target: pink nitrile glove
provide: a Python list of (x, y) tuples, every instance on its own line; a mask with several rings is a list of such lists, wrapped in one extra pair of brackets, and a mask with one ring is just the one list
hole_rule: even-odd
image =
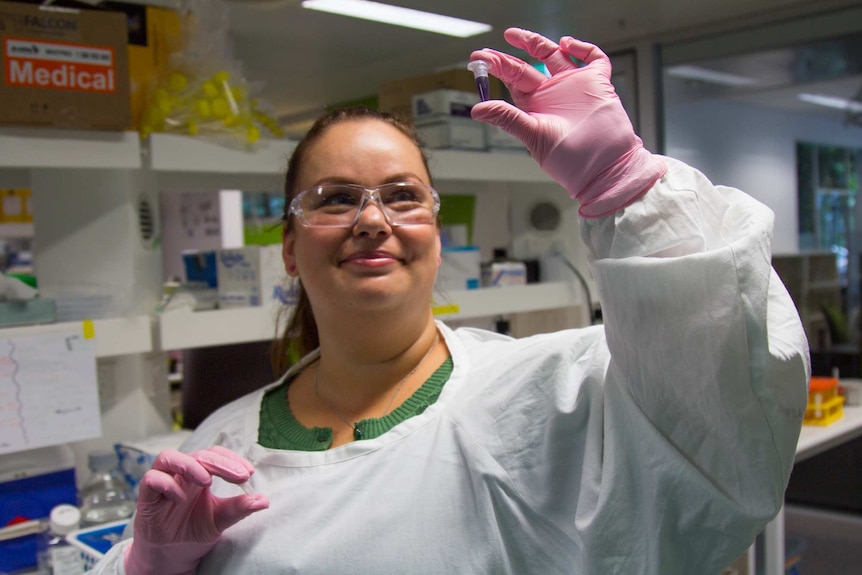
[(202, 559), (215, 545), (223, 531), (252, 513), (269, 507), (269, 500), (262, 494), (244, 494), (228, 498), (218, 498), (210, 492), (213, 475), (232, 483), (239, 484), (247, 481), (254, 471), (253, 466), (238, 454), (224, 447), (215, 446), (188, 454), (173, 450), (163, 450), (156, 458), (151, 469), (144, 474), (139, 485), (138, 503), (133, 525), (133, 539), (124, 556), (126, 575), (181, 575), (193, 573)]
[[(472, 119), (498, 126), (522, 141), (543, 170), (580, 202), (579, 212), (582, 217), (593, 218), (608, 215), (629, 204), (646, 192), (667, 170), (665, 162), (645, 149), (634, 129), (611, 82), (611, 66), (609, 58), (597, 46), (564, 36), (559, 45), (536, 33), (516, 28), (505, 30), (504, 37), (513, 46), (544, 62), (551, 74), (550, 78), (520, 59), (492, 49), (473, 51), (469, 60), (485, 60), (489, 66), (489, 72), (499, 78), (510, 90), (515, 106), (497, 99), (473, 105)], [(578, 68), (571, 57), (584, 61), (586, 65)]]

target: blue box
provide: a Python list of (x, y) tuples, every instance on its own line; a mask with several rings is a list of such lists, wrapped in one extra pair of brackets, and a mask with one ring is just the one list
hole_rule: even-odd
[(203, 285), (209, 288), (218, 288), (216, 253), (215, 251), (184, 251), (182, 255), (186, 277), (186, 282), (189, 284)]
[[(77, 494), (74, 469), (67, 469), (4, 482), (0, 482), (0, 526), (7, 526), (25, 520), (48, 518), (52, 508), (63, 503), (76, 505)], [(38, 535), (34, 534), (0, 542), (0, 572), (11, 572), (35, 567), (38, 563), (36, 558)]]

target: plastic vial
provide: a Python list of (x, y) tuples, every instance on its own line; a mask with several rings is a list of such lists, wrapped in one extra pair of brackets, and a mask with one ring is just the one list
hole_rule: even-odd
[(111, 451), (96, 451), (88, 453), (88, 463), (91, 473), (79, 493), (79, 499), (82, 517), (82, 526), (91, 526), (129, 518), (135, 510), (136, 502), (134, 493), (131, 487), (120, 475), (117, 454)]
[(490, 87), (488, 73), (488, 63), (482, 60), (476, 60), (470, 62), (467, 66), (468, 70), (473, 72), (476, 83), (478, 93), (482, 102), (488, 101), (490, 97)]
[(41, 534), (37, 544), (37, 560), (40, 573), (55, 575), (80, 575), (86, 571), (80, 550), (67, 542), (66, 535), (78, 529), (80, 524), (81, 514), (77, 507), (67, 504), (61, 504), (53, 508), (50, 514), (48, 530)]

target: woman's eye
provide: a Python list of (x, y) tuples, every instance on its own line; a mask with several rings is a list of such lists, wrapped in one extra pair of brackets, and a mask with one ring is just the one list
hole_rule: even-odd
[(336, 206), (351, 206), (357, 204), (357, 199), (355, 195), (347, 191), (336, 191), (323, 194), (319, 197), (317, 202), (319, 207)]
[(403, 187), (395, 190), (388, 194), (385, 199), (385, 203), (389, 204), (396, 203), (401, 203), (408, 202), (413, 203), (421, 201), (421, 195), (418, 190), (410, 187)]

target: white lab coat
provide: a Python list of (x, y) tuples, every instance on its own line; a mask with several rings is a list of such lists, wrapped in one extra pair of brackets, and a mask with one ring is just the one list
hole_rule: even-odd
[[(262, 390), (220, 409), (195, 431), (185, 451), (220, 444), (239, 452), (256, 466), (251, 487), (269, 497), (272, 506), (229, 528), (199, 568), (201, 574), (470, 574), (715, 575), (743, 552), (781, 506), (806, 403), (808, 348), (794, 305), (770, 266), (772, 212), (738, 190), (713, 186), (699, 172), (668, 158), (669, 172), (641, 199), (610, 217), (581, 221), (581, 234), (593, 253), (592, 270), (602, 298), (605, 325), (514, 340), (481, 330), (440, 328), (455, 364), (438, 402), (375, 439), (351, 443), (325, 452), (293, 452), (265, 448), (256, 443)], [(96, 573), (121, 573), (121, 544), (96, 568)], [(240, 489), (217, 480), (213, 488), (217, 495), (239, 495)]]

